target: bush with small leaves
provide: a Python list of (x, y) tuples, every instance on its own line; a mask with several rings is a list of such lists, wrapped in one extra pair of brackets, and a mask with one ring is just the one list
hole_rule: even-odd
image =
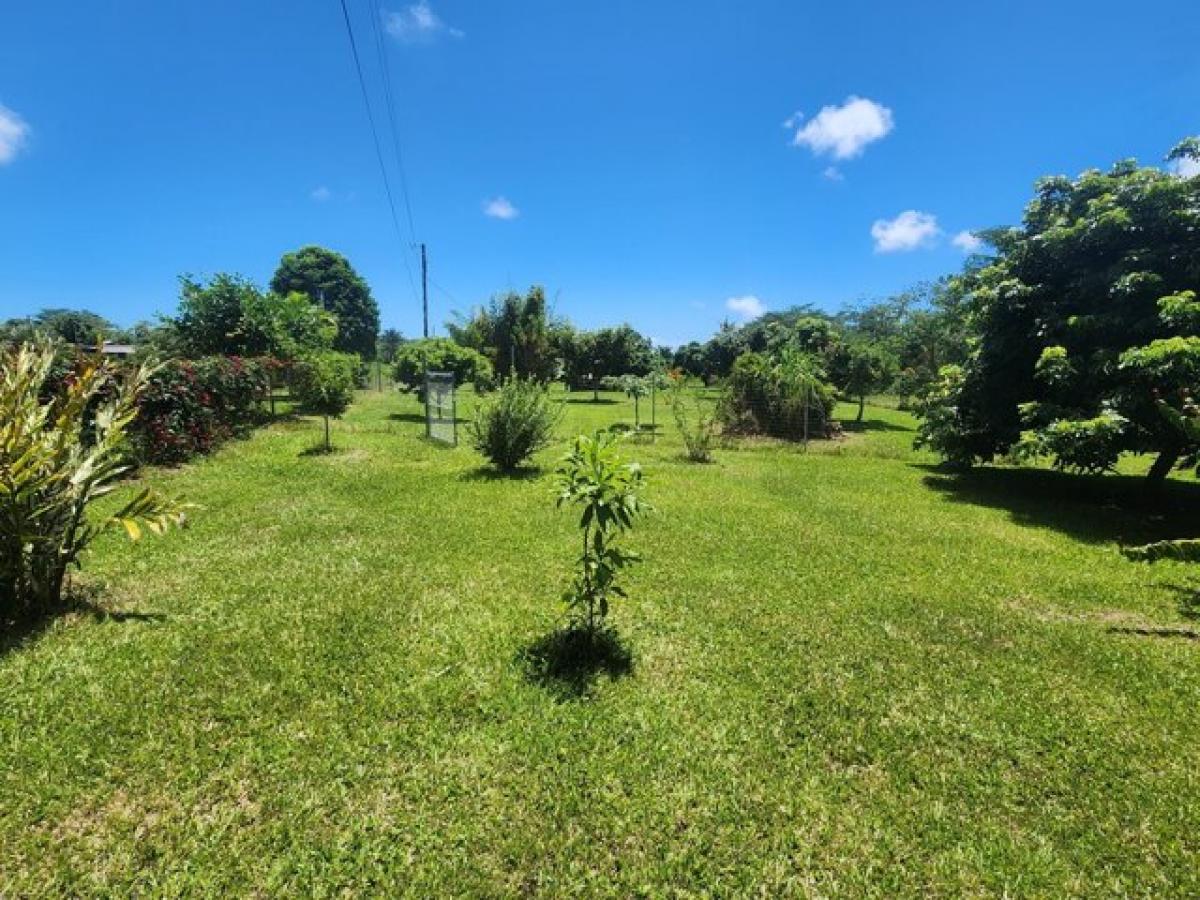
[(515, 470), (552, 441), (554, 432), (561, 418), (561, 407), (551, 400), (545, 387), (531, 381), (512, 379), (504, 384), (492, 395), (481, 402), (469, 429), (473, 446), (498, 469), (509, 472)]

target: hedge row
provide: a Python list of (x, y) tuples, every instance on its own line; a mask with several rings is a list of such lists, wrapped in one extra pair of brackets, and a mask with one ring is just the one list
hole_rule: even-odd
[(246, 433), (265, 419), (264, 404), (269, 396), (272, 370), (282, 365), (276, 360), (216, 356), (193, 360), (171, 360), (154, 371), (139, 399), (137, 416), (131, 428), (131, 436), (138, 463), (176, 464), (196, 455), (209, 453), (224, 441)]

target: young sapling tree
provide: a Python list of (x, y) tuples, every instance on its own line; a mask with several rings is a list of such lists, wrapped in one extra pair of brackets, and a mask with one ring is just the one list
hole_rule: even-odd
[(330, 434), (330, 418), (338, 418), (345, 413), (353, 400), (360, 358), (353, 354), (326, 351), (307, 355), (296, 366), (293, 373), (292, 389), (300, 404), (324, 418), (324, 449), (328, 452), (332, 450)]
[(564, 456), (557, 471), (558, 493), (557, 506), (580, 506), (581, 554), (577, 561), (578, 570), (563, 598), (576, 616), (576, 624), (593, 633), (607, 616), (611, 597), (627, 597), (619, 579), (623, 570), (640, 559), (639, 555), (618, 545), (619, 538), (633, 528), (636, 520), (652, 509), (642, 498), (645, 482), (641, 466), (635, 462), (623, 462), (617, 452), (618, 437), (610, 432), (601, 431), (592, 436), (581, 435), (576, 438), (569, 453)]

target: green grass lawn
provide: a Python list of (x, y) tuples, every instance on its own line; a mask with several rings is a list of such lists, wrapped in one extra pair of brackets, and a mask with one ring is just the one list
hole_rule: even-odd
[[(864, 429), (807, 451), (759, 440), (719, 450), (715, 465), (688, 465), (662, 406), (663, 438), (625, 448), (647, 468), (656, 513), (628, 542), (646, 555), (613, 617), (634, 662), (627, 676), (561, 683), (532, 677), (524, 654), (561, 622), (560, 597), (576, 547), (575, 516), (554, 510), (550, 470), (563, 445), (544, 452), (541, 472), (512, 480), (492, 476), (470, 449), (430, 445), (414, 399), (366, 391), (334, 433), (336, 454), (306, 454), (321, 434), (315, 419), (287, 420), (184, 468), (148, 477), (198, 504), (191, 529), (132, 547), (114, 535), (95, 548), (85, 573), (110, 614), (73, 613), (0, 649), (0, 896), (83, 894), (740, 895), (1193, 895), (1200, 893), (1200, 646), (1189, 618), (1194, 579), (1185, 565), (1136, 566), (1116, 553), (1117, 542), (1200, 533), (1196, 484), (1174, 483), (1166, 504), (1144, 505), (1133, 478), (1084, 479), (1038, 470), (995, 469), (953, 478), (911, 449), (912, 420), (903, 412), (869, 406)], [(571, 395), (562, 435), (633, 417), (625, 400), (594, 405)]]

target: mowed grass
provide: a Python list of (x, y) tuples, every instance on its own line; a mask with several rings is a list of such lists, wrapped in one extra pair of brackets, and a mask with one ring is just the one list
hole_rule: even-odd
[(531, 678), (525, 652), (561, 623), (560, 598), (577, 545), (574, 515), (554, 510), (550, 470), (569, 433), (632, 418), (630, 404), (570, 397), (560, 445), (540, 455), (541, 470), (513, 479), (493, 477), (469, 448), (430, 445), (414, 399), (366, 391), (334, 431), (336, 454), (306, 454), (320, 437), (316, 419), (281, 422), (200, 462), (147, 477), (198, 504), (191, 529), (132, 547), (114, 536), (97, 547), (86, 569), (110, 614), (74, 613), (0, 651), (0, 895), (305, 894), (715, 896), (1194, 895), (1199, 892), (1200, 647), (1188, 616), (1194, 581), (1186, 565), (1132, 565), (1117, 554), (1117, 542), (1200, 532), (1194, 484), (1175, 484), (1165, 504), (1142, 505), (1135, 480), (999, 469), (953, 478), (910, 449), (913, 421), (903, 412), (869, 407), (864, 429), (806, 452), (766, 440), (719, 449), (715, 465), (688, 464), (661, 405), (662, 438), (625, 447), (647, 469), (656, 513), (628, 542), (645, 555), (613, 617), (634, 664), (622, 679), (600, 673), (586, 686)]

